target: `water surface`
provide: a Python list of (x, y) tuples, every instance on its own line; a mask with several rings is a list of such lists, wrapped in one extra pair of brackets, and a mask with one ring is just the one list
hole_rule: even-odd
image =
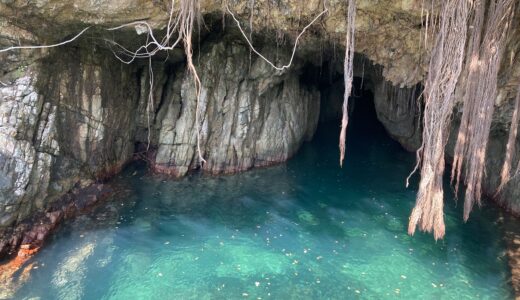
[(337, 126), (322, 126), (313, 142), (304, 145), (300, 152), (286, 164), (230, 176), (215, 177), (191, 176), (174, 182), (148, 174), (143, 166), (133, 165), (112, 182), (119, 192), (110, 202), (64, 226), (33, 260), (39, 268), (32, 270), (31, 280), (17, 293), (17, 298), (66, 299), (315, 299), (383, 298), (428, 299), (501, 299), (512, 297), (502, 228), (497, 210), (488, 204), (473, 213), (468, 223), (463, 224), (461, 208), (456, 206), (452, 196), (446, 195), (446, 238), (435, 243), (431, 235), (419, 233), (412, 237), (406, 235), (408, 216), (414, 204), (417, 182), (409, 189), (404, 188), (404, 180), (414, 165), (414, 155), (406, 152), (386, 136), (380, 127), (366, 127), (354, 123), (349, 132), (346, 163), (342, 170), (338, 167)]

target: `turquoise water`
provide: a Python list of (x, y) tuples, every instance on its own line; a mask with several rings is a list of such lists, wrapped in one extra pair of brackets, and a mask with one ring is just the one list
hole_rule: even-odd
[(408, 217), (414, 202), (417, 182), (409, 189), (404, 188), (404, 180), (414, 165), (414, 155), (403, 151), (396, 143), (390, 140), (379, 126), (367, 127), (360, 121), (350, 129), (346, 164), (343, 169), (338, 168), (337, 139), (337, 126), (322, 126), (313, 143), (305, 144), (297, 156), (285, 164), (231, 176), (213, 177), (191, 176), (174, 182), (148, 174), (142, 166), (132, 166), (112, 182), (118, 192), (110, 202), (64, 226), (40, 253), (33, 258), (37, 268), (32, 271), (31, 278), (18, 292), (17, 298), (68, 299), (340, 299), (358, 298), (375, 299), (393, 298), (416, 299), (502, 299), (512, 297), (512, 290), (507, 281), (509, 277), (499, 213), (490, 205), (475, 211), (467, 225), (461, 221), (461, 207), (456, 207), (452, 197), (448, 195), (446, 211), (447, 234), (444, 240), (435, 242), (430, 235), (420, 233), (411, 238), (406, 233)]

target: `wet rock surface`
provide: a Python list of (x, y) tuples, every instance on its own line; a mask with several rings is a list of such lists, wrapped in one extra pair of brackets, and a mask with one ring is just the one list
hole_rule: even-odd
[(197, 99), (191, 76), (186, 70), (174, 78), (169, 78), (163, 93), (167, 95), (158, 113), (157, 126), (159, 130), (156, 155), (152, 166), (157, 172), (180, 176), (185, 175), (187, 171), (198, 168), (210, 174), (230, 173), (246, 170), (256, 166), (265, 166), (284, 161), (293, 155), (304, 141), (311, 139), (317, 126), (320, 104), (320, 95), (316, 88), (303, 85), (299, 79), (298, 65), (288, 72), (278, 72), (259, 58), (249, 59), (247, 46), (229, 40), (210, 44), (202, 48), (198, 71), (202, 76), (202, 90), (199, 104), (199, 120), (201, 154), (207, 162), (201, 166), (197, 156), (196, 117)]

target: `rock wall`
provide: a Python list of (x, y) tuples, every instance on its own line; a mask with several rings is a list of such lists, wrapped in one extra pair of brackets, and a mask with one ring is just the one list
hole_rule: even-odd
[(0, 255), (11, 242), (5, 241), (12, 237), (9, 233), (15, 226), (32, 217), (35, 213), (47, 211), (52, 204), (74, 188), (89, 186), (95, 181), (115, 174), (132, 156), (134, 147), (133, 139), (135, 112), (139, 90), (135, 68), (124, 66), (113, 68), (114, 59), (104, 54), (91, 54), (79, 49), (69, 49), (40, 59), (27, 65), (23, 64), (0, 87), (0, 180)]
[(378, 120), (382, 123), (391, 137), (400, 143), (403, 147), (409, 151), (415, 151), (420, 147), (422, 138), (422, 129), (420, 117), (421, 109), (419, 102), (417, 101), (420, 91), (418, 87), (406, 88), (400, 88), (393, 85), (382, 78), (376, 81), (374, 89), (374, 102)]
[(203, 47), (198, 71), (202, 76), (202, 89), (199, 107), (201, 153), (207, 162), (201, 166), (197, 156), (195, 114), (197, 103), (192, 76), (186, 70), (174, 78), (169, 78), (164, 92), (167, 96), (158, 114), (160, 127), (154, 164), (155, 171), (179, 176), (185, 175), (188, 171), (202, 167), (203, 171), (213, 174), (230, 173), (249, 169), (256, 166), (264, 166), (286, 160), (293, 155), (304, 141), (311, 139), (316, 128), (319, 115), (320, 95), (316, 88), (300, 84), (297, 65), (289, 72), (281, 72), (277, 71), (258, 58), (249, 59), (249, 49), (242, 44), (231, 41), (223, 41), (209, 44)]
[[(401, 88), (392, 86), (382, 81), (375, 86), (374, 101), (378, 118), (384, 126), (388, 133), (406, 149), (410, 151), (415, 151), (420, 147), (422, 138), (420, 112), (418, 105), (409, 88)], [(486, 152), (486, 171), (482, 185), (483, 191), (487, 197), (494, 200), (503, 207), (516, 215), (520, 214), (520, 176), (513, 177), (500, 194), (495, 194), (500, 183), (500, 176), (504, 160), (509, 132), (513, 101), (509, 99), (506, 103), (496, 106), (496, 108)], [(460, 110), (453, 117), (450, 134), (446, 150), (448, 164), (452, 160), (461, 116)], [(513, 169), (517, 166), (520, 156), (520, 139), (517, 137), (512, 163)], [(506, 93), (507, 86), (502, 86), (501, 92)], [(400, 94), (405, 97), (395, 97)], [(446, 170), (452, 170), (449, 165)]]
[(133, 154), (133, 108), (137, 102), (138, 86), (130, 68), (122, 72), (110, 67), (111, 60), (85, 55), (81, 52), (62, 52), (58, 55), (45, 58), (37, 63), (26, 67), (20, 77), (0, 87), (1, 104), (0, 135), (2, 140), (0, 151), (0, 187), (2, 220), (0, 226), (5, 226), (24, 218), (34, 209), (44, 209), (46, 201), (51, 201), (66, 192), (81, 179), (95, 179), (117, 171)]

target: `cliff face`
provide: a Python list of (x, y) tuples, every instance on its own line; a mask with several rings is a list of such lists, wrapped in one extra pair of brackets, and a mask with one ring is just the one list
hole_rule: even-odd
[[(194, 37), (196, 66), (202, 82), (202, 93), (198, 109), (201, 153), (208, 163), (201, 165), (197, 154), (196, 97), (192, 78), (186, 69), (181, 49), (160, 54), (152, 60), (153, 83), (151, 92), (148, 59), (126, 65), (117, 60), (107, 40), (115, 41), (133, 50), (145, 41), (142, 28), (132, 27), (114, 32), (105, 28), (145, 19), (158, 36), (162, 36), (168, 20), (168, 1), (120, 0), (114, 1), (0, 0), (0, 49), (14, 45), (52, 44), (66, 40), (88, 26), (92, 26), (84, 35), (66, 46), (49, 49), (17, 50), (0, 53), (0, 256), (14, 250), (22, 243), (41, 242), (45, 235), (30, 230), (33, 221), (55, 223), (55, 216), (44, 212), (64, 211), (64, 198), (82, 208), (78, 194), (93, 184), (116, 173), (137, 152), (147, 158), (155, 171), (181, 177), (191, 170), (200, 169), (208, 174), (230, 173), (284, 161), (293, 155), (304, 141), (312, 137), (322, 110), (324, 119), (333, 118), (339, 106), (328, 98), (342, 98), (338, 82), (321, 104), (318, 89), (302, 75), (306, 67), (327, 64), (332, 73), (342, 73), (346, 12), (345, 1), (292, 0), (288, 1), (199, 1), (204, 22)], [(432, 39), (421, 34), (428, 8), (435, 15), (438, 9), (428, 0), (376, 1), (358, 0), (355, 49), (363, 58), (355, 61), (355, 75), (367, 78), (374, 93), (378, 117), (391, 135), (410, 151), (420, 146), (420, 108), (414, 100), (426, 72)], [(512, 111), (512, 100), (520, 79), (520, 38), (519, 15), (517, 11), (501, 71), (499, 93), (488, 155), (485, 189), (490, 195), (496, 190)], [(252, 40), (262, 53), (279, 64), (288, 63), (295, 37), (321, 11), (328, 10), (301, 38), (292, 67), (278, 72), (252, 53), (226, 11), (226, 4), (249, 32), (252, 24)], [(500, 201), (515, 212), (520, 212), (520, 183), (516, 177), (505, 189)], [(513, 163), (520, 158), (517, 150)]]
[[(295, 66), (290, 72), (279, 72), (267, 65), (264, 61), (255, 58), (250, 61), (248, 48), (233, 41), (221, 41), (214, 43), (210, 42), (202, 47), (198, 72), (202, 75), (202, 89), (199, 109), (201, 154), (207, 162), (202, 165), (202, 170), (212, 174), (231, 173), (248, 169), (255, 166), (264, 166), (286, 160), (295, 153), (304, 140), (311, 140), (317, 125), (320, 96), (316, 88), (302, 85), (299, 79), (299, 67)], [(154, 158), (154, 167), (158, 172), (181, 176), (189, 170), (200, 166), (196, 152), (196, 121), (195, 114), (197, 102), (191, 74), (181, 68), (181, 72), (167, 79), (163, 92), (164, 98), (156, 117), (158, 132), (156, 154)]]
[(115, 69), (112, 57), (79, 49), (62, 49), (57, 53), (47, 56), (31, 64), (19, 66), (9, 80), (0, 86), (1, 103), (0, 136), (0, 232), (8, 230), (1, 235), (0, 252), (6, 252), (8, 245), (21, 242), (21, 237), (9, 236), (9, 229), (38, 212), (44, 212), (56, 201), (75, 187), (87, 187), (97, 179), (111, 176), (120, 170), (124, 163), (131, 158), (134, 150), (133, 137), (135, 130), (135, 117), (139, 88), (135, 67), (119, 65)]

